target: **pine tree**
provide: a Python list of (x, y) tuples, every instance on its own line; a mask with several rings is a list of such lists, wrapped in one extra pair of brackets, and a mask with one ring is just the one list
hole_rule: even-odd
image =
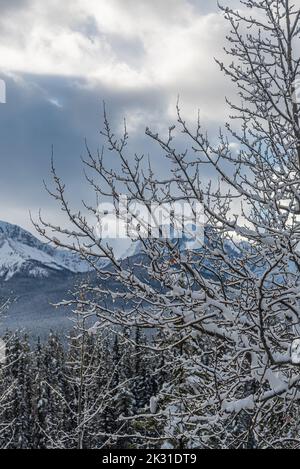
[(31, 367), (31, 363), (30, 350), (27, 337), (22, 337), (14, 335), (10, 343), (9, 355), (11, 360), (10, 365), (12, 377), (16, 382), (12, 395), (12, 400), (11, 417), (14, 421), (13, 426), (13, 435), (10, 444), (10, 448), (21, 449), (29, 449), (33, 447), (33, 420), (32, 407), (33, 389), (32, 385), (33, 381), (33, 377)]

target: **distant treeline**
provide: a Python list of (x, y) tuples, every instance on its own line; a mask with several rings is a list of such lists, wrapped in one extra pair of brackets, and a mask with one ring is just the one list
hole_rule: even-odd
[[(68, 338), (68, 348), (65, 339), (51, 333), (47, 342), (30, 345), (28, 337), (17, 333), (9, 333), (3, 338), (6, 344), (6, 360), (0, 367), (0, 447), (21, 449), (66, 448), (125, 448), (155, 446), (159, 431), (145, 419), (142, 423), (130, 418), (137, 414), (149, 413), (151, 400), (163, 386), (166, 374), (163, 356), (155, 353), (155, 360), (150, 349), (139, 347), (146, 343), (146, 339), (137, 331), (131, 343), (118, 336), (91, 335), (81, 331)], [(144, 438), (147, 434), (150, 439), (148, 444)]]

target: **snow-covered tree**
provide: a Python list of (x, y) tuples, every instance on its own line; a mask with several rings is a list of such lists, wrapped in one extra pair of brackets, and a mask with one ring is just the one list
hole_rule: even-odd
[(14, 425), (16, 416), (14, 412), (14, 403), (13, 399), (15, 395), (15, 391), (17, 384), (17, 379), (11, 374), (14, 358), (11, 352), (11, 347), (13, 338), (12, 334), (7, 333), (1, 340), (1, 346), (0, 351), (1, 355), (0, 368), (0, 449), (7, 449), (13, 440), (14, 434)]
[[(10, 397), (11, 401), (11, 405), (9, 411), (9, 419), (13, 422), (12, 427), (12, 435), (10, 440), (10, 448), (19, 449), (32, 449), (32, 439), (34, 423), (34, 412), (32, 411), (33, 403), (33, 376), (31, 372), (31, 364), (30, 347), (26, 336), (22, 337), (15, 333), (8, 343), (8, 367), (10, 379), (15, 383)], [(6, 379), (4, 382), (7, 385)]]
[[(60, 204), (73, 226), (62, 228), (41, 219), (37, 227), (40, 233), (55, 244), (80, 253), (107, 282), (88, 289), (95, 294), (85, 301), (99, 320), (109, 322), (115, 326), (138, 327), (161, 331), (163, 339), (156, 347), (157, 353), (173, 351), (174, 361), (179, 363), (176, 392), (170, 393), (165, 406), (151, 416), (159, 422), (162, 416), (171, 415), (165, 438), (173, 434), (177, 444), (214, 447), (277, 447), (298, 445), (296, 420), (288, 416), (297, 414), (300, 378), (298, 357), (293, 352), (299, 338), (300, 200), (300, 142), (298, 82), (299, 78), (300, 12), (290, 0), (245, 0), (237, 10), (221, 6), (221, 11), (230, 26), (226, 63), (218, 62), (222, 71), (236, 84), (238, 92), (236, 102), (227, 101), (231, 111), (231, 119), (219, 133), (219, 138), (210, 139), (199, 118), (195, 126), (190, 125), (177, 105), (178, 123), (169, 127), (166, 138), (147, 128), (146, 133), (160, 148), (171, 173), (161, 179), (145, 161), (143, 157), (129, 152), (126, 125), (122, 138), (115, 137), (105, 110), (103, 135), (107, 142), (108, 158), (105, 150), (95, 157), (87, 147), (86, 176), (99, 201), (108, 197), (118, 210), (121, 193), (126, 194), (129, 202), (141, 203), (155, 220), (152, 204), (186, 203), (193, 211), (195, 202), (203, 204), (206, 219), (205, 242), (200, 249), (180, 249), (180, 243), (171, 239), (138, 236), (143, 252), (143, 267), (119, 261), (90, 219), (99, 220), (98, 208), (85, 204), (89, 217), (82, 211), (74, 211), (66, 199), (65, 187), (52, 164), (54, 189), (49, 191)], [(192, 439), (182, 443), (178, 437), (189, 424)], [(203, 358), (203, 350), (197, 350), (197, 341), (209, 351), (207, 364)], [(103, 269), (98, 261), (104, 258), (110, 261), (110, 268)], [(202, 175), (208, 166), (213, 177), (209, 182)], [(111, 169), (110, 160), (113, 156), (116, 169)], [(181, 346), (183, 351), (178, 360), (177, 352)], [(121, 288), (109, 288), (118, 284)]]

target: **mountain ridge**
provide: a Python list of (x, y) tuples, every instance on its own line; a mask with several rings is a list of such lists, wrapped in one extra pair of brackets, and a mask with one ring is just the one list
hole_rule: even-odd
[(84, 273), (90, 270), (88, 263), (75, 253), (71, 253), (67, 251), (53, 247), (41, 241), (28, 231), (16, 225), (0, 220), (0, 279), (7, 281), (11, 278), (17, 275), (23, 275), (31, 277), (42, 278), (49, 277), (52, 272), (59, 272)]

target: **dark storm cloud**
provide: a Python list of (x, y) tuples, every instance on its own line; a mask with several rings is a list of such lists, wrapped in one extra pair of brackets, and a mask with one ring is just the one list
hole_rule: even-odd
[[(164, 96), (160, 91), (146, 93), (145, 91), (117, 92), (106, 87), (88, 88), (81, 79), (68, 79), (57, 77), (37, 76), (24, 76), (20, 82), (6, 77), (8, 103), (0, 107), (0, 126), (1, 130), (0, 149), (1, 166), (0, 181), (0, 199), (5, 208), (12, 200), (16, 200), (19, 207), (27, 210), (48, 207), (49, 197), (43, 189), (42, 180), (48, 178), (52, 144), (54, 147), (56, 164), (60, 173), (70, 188), (72, 201), (77, 202), (86, 195), (86, 188), (82, 183), (82, 176), (80, 156), (85, 153), (84, 138), (88, 140), (90, 147), (94, 152), (101, 144), (100, 130), (102, 123), (102, 100), (106, 101), (112, 125), (119, 130), (123, 118), (141, 110), (147, 114), (162, 113), (166, 104)], [(132, 139), (132, 146), (137, 150), (152, 152), (151, 142), (144, 135), (145, 122)], [(0, 220), (4, 216), (0, 214)]]
[(8, 11), (12, 11), (11, 10), (23, 8), (29, 5), (30, 1), (31, 0), (0, 0), (0, 10), (1, 16)]

